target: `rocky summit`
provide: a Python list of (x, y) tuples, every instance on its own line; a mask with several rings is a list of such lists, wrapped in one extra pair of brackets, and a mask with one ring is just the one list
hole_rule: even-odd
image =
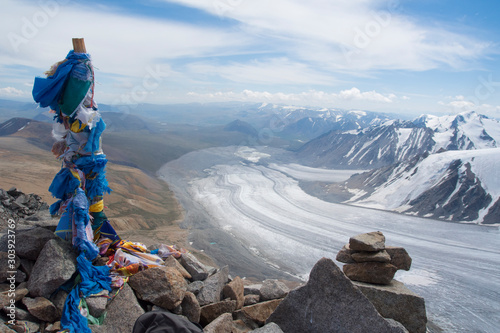
[[(162, 313), (177, 317), (179, 321), (208, 333), (281, 332), (339, 332), (426, 333), (425, 301), (407, 289), (402, 283), (392, 279), (380, 267), (390, 266), (391, 270), (410, 269), (411, 259), (404, 249), (385, 246), (385, 237), (379, 231), (352, 237), (349, 244), (339, 251), (336, 259), (345, 263), (343, 272), (331, 258), (321, 258), (311, 270), (308, 282), (290, 290), (290, 282), (268, 279), (258, 283), (251, 283), (237, 276), (231, 278), (228, 266), (217, 268), (207, 266), (191, 252), (183, 253), (179, 258), (167, 257), (163, 265), (141, 271), (131, 276), (122, 287), (90, 296), (85, 299), (85, 310), (95, 318), (101, 318), (88, 324), (92, 332), (132, 332), (139, 318), (149, 312), (152, 319)], [(6, 222), (2, 217), (3, 235), (0, 240), (0, 280), (1, 332), (58, 332), (66, 298), (75, 282), (77, 255), (71, 244), (54, 236), (52, 222), (44, 224), (43, 217), (33, 222), (19, 217), (16, 233), (18, 241), (15, 255), (8, 250), (8, 235), (5, 231)], [(359, 275), (350, 273), (349, 265), (355, 265), (360, 272), (373, 264), (380, 268), (370, 270), (370, 279), (355, 279)], [(105, 258), (96, 258), (94, 265), (105, 265)], [(382, 275), (383, 284), (376, 275)], [(148, 251), (158, 247), (152, 245)]]

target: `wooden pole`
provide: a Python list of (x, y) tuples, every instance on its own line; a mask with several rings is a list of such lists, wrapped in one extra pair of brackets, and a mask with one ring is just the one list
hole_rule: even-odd
[(83, 38), (73, 38), (72, 40), (73, 44), (73, 48), (75, 53), (87, 53), (85, 45), (84, 40)]

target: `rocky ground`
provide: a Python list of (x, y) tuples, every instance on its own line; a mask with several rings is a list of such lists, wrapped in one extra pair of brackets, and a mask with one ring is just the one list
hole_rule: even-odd
[[(309, 281), (292, 289), (281, 281), (268, 279), (259, 283), (252, 283), (237, 276), (231, 277), (227, 266), (216, 268), (203, 263), (195, 254), (188, 252), (178, 258), (166, 257), (162, 266), (145, 270), (133, 275), (123, 288), (114, 290), (106, 295), (91, 296), (86, 299), (89, 313), (95, 317), (107, 313), (102, 325), (90, 325), (93, 332), (131, 332), (137, 318), (148, 311), (169, 311), (203, 327), (203, 332), (324, 332), (337, 331), (360, 332), (426, 332), (425, 300), (410, 291), (401, 283), (391, 279), (397, 269), (409, 269), (411, 259), (404, 249), (396, 251), (385, 245), (385, 239), (380, 232), (353, 238), (339, 254), (341, 261), (350, 262), (343, 267), (373, 265), (388, 268), (382, 283), (375, 284), (370, 281), (383, 273), (365, 271), (362, 275), (357, 268), (356, 274), (344, 273), (331, 259), (325, 258), (318, 261), (310, 273)], [(71, 245), (53, 234), (57, 222), (36, 210), (45, 210), (46, 204), (33, 195), (27, 195), (15, 189), (0, 191), (4, 234), (0, 241), (0, 305), (3, 309), (1, 332), (26, 332), (27, 327), (32, 332), (57, 332), (60, 328), (60, 320), (64, 302), (68, 293), (58, 288), (73, 277), (76, 270), (76, 254)], [(9, 228), (14, 227), (8, 219), (16, 219), (15, 232), (16, 236), (15, 255), (9, 251)], [(105, 261), (99, 258), (93, 264), (102, 265)], [(155, 249), (158, 245), (150, 245), (147, 250)]]

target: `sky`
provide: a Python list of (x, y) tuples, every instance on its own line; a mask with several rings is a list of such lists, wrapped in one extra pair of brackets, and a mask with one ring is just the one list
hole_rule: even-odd
[(146, 103), (158, 104), (236, 101), (396, 113), (410, 117), (425, 114), (452, 114), (473, 110), (491, 117), (500, 118), (500, 36), (500, 1), (430, 0), (147, 0), (142, 1), (120, 0), (101, 1), (49, 0), (3, 0), (0, 27), (0, 98), (32, 101), (31, 93), (34, 77), (42, 75), (54, 63), (63, 59), (72, 48), (72, 37), (84, 38), (87, 50), (91, 55), (97, 82), (95, 96), (97, 102), (115, 105)]

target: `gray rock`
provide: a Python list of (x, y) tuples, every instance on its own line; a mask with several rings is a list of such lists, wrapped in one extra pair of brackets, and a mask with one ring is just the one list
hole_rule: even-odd
[(42, 296), (47, 298), (61, 285), (70, 279), (76, 270), (76, 259), (77, 255), (70, 243), (58, 238), (48, 241), (41, 252), (37, 261), (33, 269), (32, 274), (28, 282), (28, 288), (31, 296)]
[(244, 295), (254, 294), (255, 295), (260, 295), (260, 289), (262, 288), (262, 284), (254, 284), (250, 285), (245, 285), (244, 288)]
[(88, 297), (85, 299), (89, 310), (89, 312), (93, 317), (97, 318), (101, 317), (106, 310), (106, 308), (108, 301), (108, 297), (105, 297), (110, 293), (106, 290), (103, 290), (102, 296), (92, 296)]
[(184, 268), (188, 271), (194, 281), (201, 281), (205, 280), (208, 276), (208, 271), (206, 267), (191, 253), (183, 253), (181, 257), (180, 262)]
[(210, 276), (204, 281), (204, 285), (203, 287), (196, 296), (200, 305), (203, 306), (211, 303), (215, 303), (221, 300), (222, 296), (222, 292), (224, 287), (228, 280), (229, 267), (225, 266), (218, 271), (214, 274)]
[(67, 292), (63, 290), (59, 290), (54, 296), (54, 297), (50, 299), (51, 301), (56, 307), (58, 311), (58, 317), (61, 317), (65, 302), (68, 295), (68, 292)]
[(132, 332), (134, 324), (139, 316), (145, 313), (141, 306), (139, 304), (135, 296), (133, 291), (129, 285), (126, 283), (122, 289), (109, 303), (107, 307), (107, 313), (103, 325), (100, 326), (90, 325), (93, 332), (111, 333)]
[(343, 271), (347, 277), (354, 281), (366, 282), (369, 283), (386, 285), (391, 282), (397, 270), (396, 267), (388, 263), (366, 262), (362, 262), (364, 263), (346, 264), (343, 267)]
[(273, 322), (271, 322), (262, 327), (251, 331), (249, 332), (256, 333), (283, 333), (283, 332), (279, 326), (275, 323)]
[(306, 285), (293, 290), (283, 300), (266, 322), (276, 322), (284, 332), (294, 332), (323, 333), (327, 332), (372, 333), (403, 333), (401, 329), (391, 327), (370, 302), (351, 282), (331, 259), (321, 258), (311, 270), (309, 280)]
[(357, 235), (350, 238), (349, 243), (350, 249), (354, 251), (379, 251), (385, 249), (385, 236), (379, 231), (371, 232)]
[(380, 250), (382, 251), (374, 252), (368, 252), (364, 251), (356, 252), (351, 255), (355, 262), (375, 262), (388, 263), (391, 261), (391, 257), (386, 250)]
[(175, 257), (171, 255), (164, 260), (164, 265), (168, 267), (173, 267), (177, 269), (183, 276), (184, 278), (188, 279), (192, 279), (192, 278), (191, 274), (187, 271)]
[(246, 295), (244, 299), (244, 306), (251, 305), (258, 303), (260, 300), (260, 296), (258, 295), (248, 294), (250, 295)]
[(187, 291), (191, 292), (196, 295), (198, 294), (201, 289), (202, 289), (204, 285), (203, 281), (195, 281), (193, 282), (188, 284), (187, 289)]
[(203, 306), (201, 307), (200, 322), (201, 325), (205, 326), (213, 321), (222, 314), (227, 313), (231, 314), (235, 310), (236, 306), (236, 301), (232, 300), (226, 300), (222, 301)]
[(197, 324), (200, 320), (201, 308), (198, 301), (196, 297), (193, 293), (189, 292), (186, 292), (183, 300), (181, 304), (182, 308), (182, 315), (183, 315), (188, 318), (191, 322), (196, 322)]
[(17, 236), (18, 238), (24, 240), (21, 242), (17, 242), (16, 247), (16, 253), (19, 257), (35, 261), (38, 257), (45, 245), (49, 240), (58, 238), (54, 233), (44, 228), (36, 227), (31, 229), (20, 231)]
[(425, 333), (427, 321), (425, 303), (424, 299), (411, 291), (402, 283), (396, 280), (393, 280), (388, 286), (375, 285), (359, 282), (353, 282), (371, 302), (382, 316), (386, 318), (391, 318), (402, 324), (411, 333)]
[(224, 313), (218, 317), (205, 327), (203, 328), (203, 332), (206, 333), (231, 333), (233, 328), (232, 322), (233, 322), (231, 313)]
[(271, 300), (244, 307), (233, 314), (236, 319), (241, 319), (247, 325), (253, 329), (263, 326), (266, 322), (269, 317), (276, 309), (283, 299), (275, 299)]
[(42, 321), (49, 322), (55, 322), (58, 318), (58, 313), (56, 308), (52, 302), (47, 299), (43, 297), (38, 297), (34, 298), (24, 297), (22, 301), (28, 310), (30, 314), (31, 314), (38, 319)]
[(343, 263), (353, 263), (355, 262), (353, 258), (352, 257), (352, 253), (354, 253), (354, 251), (350, 249), (349, 244), (345, 244), (342, 249), (337, 253), (336, 260)]
[(400, 269), (408, 271), (410, 268), (412, 263), (412, 259), (407, 252), (403, 247), (400, 247), (386, 246), (386, 250), (390, 256), (391, 257), (391, 261), (389, 262), (393, 265), (396, 266), (398, 270)]
[(243, 307), (245, 301), (244, 294), (244, 289), (243, 280), (239, 277), (237, 275), (237, 277), (223, 287), (223, 296), (224, 298), (228, 298), (234, 300), (238, 301), (237, 302), (236, 308), (239, 309)]
[(290, 291), (288, 287), (284, 283), (274, 279), (266, 279), (263, 283), (260, 289), (259, 293), (261, 301), (265, 301), (275, 299), (282, 298), (286, 296)]
[(138, 298), (152, 303), (166, 309), (171, 310), (180, 305), (184, 297), (187, 287), (187, 283), (183, 277), (175, 268), (169, 267), (153, 267), (140, 272), (130, 277), (129, 283), (136, 293)]
[(21, 263), (20, 268), (26, 275), (29, 280), (29, 278), (30, 276), (32, 271), (35, 264), (35, 261), (34, 261), (27, 259), (21, 259), (20, 261)]

